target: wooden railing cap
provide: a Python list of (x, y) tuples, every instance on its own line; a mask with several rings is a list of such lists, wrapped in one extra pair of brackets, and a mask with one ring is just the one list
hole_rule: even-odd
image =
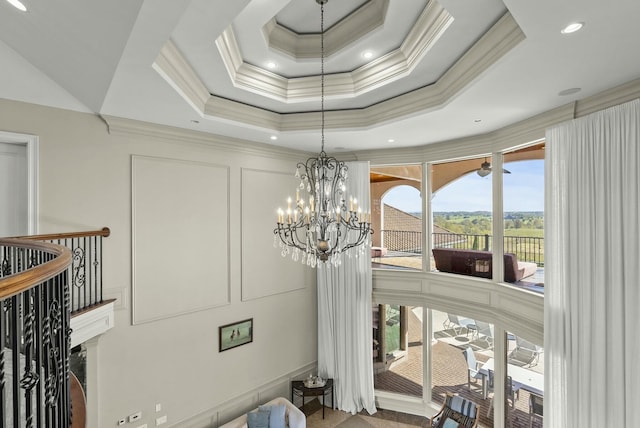
[(70, 249), (63, 246), (44, 242), (13, 238), (0, 238), (0, 246), (22, 248), (45, 252), (56, 256), (53, 260), (47, 262), (21, 272), (16, 273), (6, 277), (0, 278), (0, 299), (4, 299), (20, 293), (36, 285), (46, 281), (65, 271), (72, 262), (72, 255)]
[(110, 236), (110, 229), (107, 227), (103, 227), (102, 229), (98, 230), (79, 232), (73, 232), (61, 233), (49, 234), (33, 235), (13, 237), (17, 239), (32, 240), (57, 240), (75, 238), (88, 237), (97, 236), (106, 237)]

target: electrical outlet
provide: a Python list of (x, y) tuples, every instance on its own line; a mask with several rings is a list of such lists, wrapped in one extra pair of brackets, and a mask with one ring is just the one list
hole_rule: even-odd
[(155, 410), (156, 412), (160, 412), (162, 410), (162, 406), (161, 403), (157, 403), (155, 406)]
[(124, 418), (117, 421), (117, 426), (121, 426), (125, 424), (126, 422), (126, 418)]
[(162, 416), (156, 419), (156, 426), (162, 425), (163, 424), (167, 422), (167, 416), (165, 415)]
[(139, 412), (129, 415), (128, 420), (128, 422), (132, 422), (140, 420), (142, 416), (142, 412), (140, 410)]

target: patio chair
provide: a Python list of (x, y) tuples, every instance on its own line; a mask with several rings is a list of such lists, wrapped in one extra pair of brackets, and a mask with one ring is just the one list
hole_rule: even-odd
[(445, 398), (445, 402), (439, 412), (434, 415), (430, 420), (430, 427), (437, 428), (447, 428), (451, 426), (463, 428), (476, 428), (478, 423), (477, 418), (477, 404), (460, 396), (447, 393)]
[(474, 320), (478, 341), (484, 341), (487, 345), (487, 349), (493, 349), (494, 337), (494, 329), (493, 325), (479, 320)]
[[(505, 392), (506, 408), (507, 412), (508, 420), (510, 420), (510, 413), (512, 409), (515, 409), (515, 403), (519, 398), (519, 393), (520, 385), (513, 382), (511, 376), (507, 376), (505, 388)], [(488, 384), (489, 390), (492, 390), (494, 386), (494, 374), (493, 370), (488, 370)], [(489, 417), (493, 406), (494, 395), (492, 395), (487, 412), (487, 417)]]
[(469, 325), (473, 325), (474, 321), (470, 319), (447, 313), (447, 318), (443, 323), (443, 327), (446, 329), (452, 329), (457, 336), (465, 329), (468, 335), (469, 329)]
[(540, 419), (540, 426), (543, 426), (543, 401), (544, 403), (543, 397), (536, 394), (530, 393), (529, 400), (529, 428), (532, 428), (534, 419)]
[(467, 347), (463, 352), (463, 354), (466, 360), (468, 368), (468, 388), (471, 392), (471, 379), (473, 378), (476, 385), (478, 379), (482, 379), (483, 386), (486, 380), (484, 375), (486, 374), (480, 373), (479, 369), (481, 365), (475, 358), (475, 354), (471, 347)]
[(539, 356), (543, 351), (543, 348), (528, 341), (518, 336), (515, 337), (516, 343), (516, 347), (508, 354), (508, 362), (515, 365), (532, 367), (538, 364)]

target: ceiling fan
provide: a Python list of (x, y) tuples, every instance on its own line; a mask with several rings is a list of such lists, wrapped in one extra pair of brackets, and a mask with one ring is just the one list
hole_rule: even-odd
[[(481, 166), (478, 170), (476, 170), (477, 174), (481, 177), (485, 177), (489, 175), (490, 174), (492, 170), (491, 165), (487, 160), (486, 156), (485, 159)], [(507, 174), (511, 174), (511, 172), (503, 168), (503, 173)]]

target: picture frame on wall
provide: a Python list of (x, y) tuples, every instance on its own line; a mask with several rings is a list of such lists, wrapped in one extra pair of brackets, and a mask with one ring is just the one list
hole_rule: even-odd
[(225, 325), (219, 327), (219, 352), (221, 352), (243, 345), (253, 342), (253, 318), (248, 319)]

